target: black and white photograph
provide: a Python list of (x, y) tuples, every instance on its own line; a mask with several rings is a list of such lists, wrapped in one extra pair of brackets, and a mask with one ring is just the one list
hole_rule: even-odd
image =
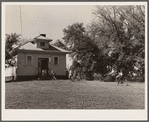
[(1, 40), (2, 48), (2, 103), (2, 120), (147, 120), (147, 65), (147, 13), (147, 2), (2, 2), (2, 42)]

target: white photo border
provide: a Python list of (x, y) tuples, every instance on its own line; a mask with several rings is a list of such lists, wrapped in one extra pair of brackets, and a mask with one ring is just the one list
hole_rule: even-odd
[[(148, 85), (147, 81), (148, 71), (148, 59), (148, 48), (147, 50), (148, 42), (148, 36), (147, 38), (148, 32), (147, 26), (148, 18), (148, 9), (147, 2), (2, 2), (2, 16), (1, 23), (2, 27), (1, 29), (2, 35), (1, 42), (2, 46), (1, 50), (2, 54), (1, 60), (2, 58), (2, 68), (1, 73), (2, 73), (1, 77), (2, 99), (1, 104), (2, 120), (8, 121), (12, 121), (17, 120), (15, 121), (21, 120), (25, 121), (30, 120), (42, 120), (40, 121), (47, 120), (55, 120), (59, 121), (66, 120), (112, 120), (147, 120), (148, 114), (147, 116), (148, 106), (148, 102), (147, 100), (148, 96), (147, 90), (148, 92)], [(65, 109), (67, 110), (55, 109), (42, 109), (38, 110), (34, 109), (27, 109), (25, 110), (21, 109), (17, 110), (9, 109), (5, 109), (5, 60), (5, 33), (5, 9), (6, 5), (100, 5), (98, 4), (103, 5), (145, 5), (146, 7), (145, 26), (146, 24), (145, 31), (145, 68), (146, 66), (145, 73), (145, 109), (141, 110), (104, 110), (99, 110), (95, 109), (89, 110), (81, 110), (77, 109), (71, 110)]]

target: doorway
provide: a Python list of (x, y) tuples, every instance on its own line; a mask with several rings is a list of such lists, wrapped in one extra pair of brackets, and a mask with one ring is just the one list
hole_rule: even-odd
[(48, 65), (49, 59), (47, 58), (38, 58), (38, 68), (40, 73), (42, 73), (43, 70), (47, 70), (46, 71), (48, 75)]

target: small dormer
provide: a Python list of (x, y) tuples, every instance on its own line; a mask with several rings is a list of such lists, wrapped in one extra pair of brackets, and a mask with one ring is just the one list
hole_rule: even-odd
[(35, 39), (35, 41), (34, 42), (37, 48), (48, 49), (49, 49), (49, 42), (50, 42), (53, 40), (48, 38), (47, 39), (46, 34), (41, 34), (33, 39)]

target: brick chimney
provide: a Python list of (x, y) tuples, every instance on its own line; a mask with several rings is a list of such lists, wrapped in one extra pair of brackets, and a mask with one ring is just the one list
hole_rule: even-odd
[(42, 36), (46, 37), (46, 34), (40, 34), (40, 36)]

